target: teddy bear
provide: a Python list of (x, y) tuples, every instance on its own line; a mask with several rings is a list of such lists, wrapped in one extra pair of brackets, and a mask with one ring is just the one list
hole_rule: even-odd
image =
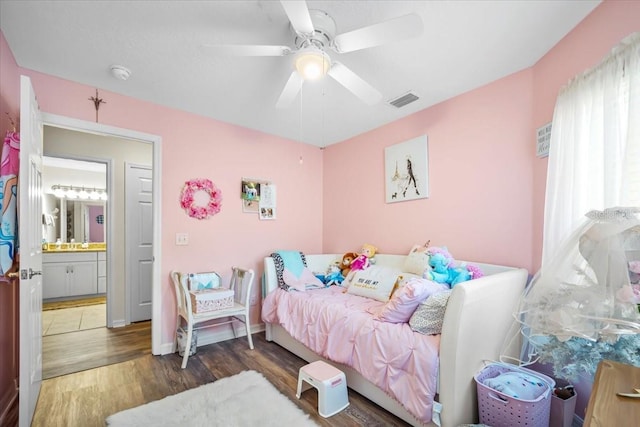
[(360, 253), (356, 257), (351, 263), (351, 270), (363, 270), (369, 267), (371, 263), (371, 259), (375, 256), (377, 249), (378, 248), (370, 244), (364, 244), (361, 249)]
[(342, 260), (340, 266), (342, 276), (346, 278), (349, 273), (351, 270), (351, 263), (357, 256), (357, 254), (353, 252), (348, 252), (343, 255)]

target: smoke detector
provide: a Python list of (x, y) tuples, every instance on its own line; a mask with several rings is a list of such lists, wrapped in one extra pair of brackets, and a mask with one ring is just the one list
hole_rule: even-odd
[(125, 81), (131, 76), (131, 71), (125, 67), (120, 65), (113, 65), (110, 67), (111, 73), (115, 78)]

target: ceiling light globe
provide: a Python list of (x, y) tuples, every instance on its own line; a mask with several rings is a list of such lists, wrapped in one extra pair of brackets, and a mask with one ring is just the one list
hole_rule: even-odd
[(52, 186), (54, 196), (58, 198), (64, 198), (65, 196), (65, 190), (61, 188), (58, 186), (54, 186), (53, 188)]
[(299, 74), (306, 80), (313, 80), (318, 79), (326, 75), (330, 68), (331, 64), (329, 56), (321, 50), (316, 48), (307, 48), (301, 51), (300, 51), (295, 61), (295, 67)]

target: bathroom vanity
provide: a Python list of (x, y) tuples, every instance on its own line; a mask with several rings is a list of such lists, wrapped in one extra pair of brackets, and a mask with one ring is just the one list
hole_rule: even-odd
[(95, 248), (79, 249), (57, 248), (45, 249), (43, 253), (43, 300), (102, 294), (106, 294), (106, 253), (104, 249)]

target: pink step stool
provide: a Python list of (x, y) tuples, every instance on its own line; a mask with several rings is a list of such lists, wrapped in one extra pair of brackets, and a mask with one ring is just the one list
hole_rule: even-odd
[(318, 411), (321, 416), (326, 418), (336, 414), (344, 409), (349, 405), (346, 378), (344, 373), (338, 369), (328, 364), (323, 361), (319, 360), (306, 365), (300, 368), (296, 396), (299, 399), (303, 391), (310, 387), (304, 387), (303, 381), (314, 387), (318, 390)]

